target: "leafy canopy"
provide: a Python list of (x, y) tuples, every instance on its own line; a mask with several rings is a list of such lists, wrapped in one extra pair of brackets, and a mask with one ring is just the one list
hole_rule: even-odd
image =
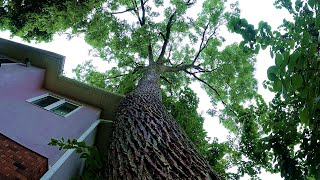
[[(268, 68), (268, 80), (264, 82), (265, 87), (277, 94), (268, 106), (264, 105), (253, 111), (249, 108), (240, 110), (247, 113), (246, 121), (241, 121), (236, 124), (241, 127), (240, 134), (242, 140), (244, 152), (248, 155), (249, 159), (258, 165), (266, 168), (271, 172), (280, 172), (282, 177), (286, 179), (320, 179), (320, 173), (319, 167), (320, 161), (320, 155), (318, 150), (320, 146), (320, 120), (319, 122), (320, 114), (320, 82), (319, 69), (320, 65), (319, 52), (319, 44), (318, 40), (320, 25), (319, 2), (314, 0), (303, 1), (299, 0), (294, 1), (288, 0), (277, 0), (274, 4), (276, 8), (282, 8), (288, 11), (293, 17), (293, 22), (284, 19), (282, 24), (278, 29), (274, 30), (265, 22), (261, 21), (256, 29), (244, 19), (234, 18), (230, 21), (229, 27), (234, 31), (242, 35), (244, 40), (240, 45), (249, 51), (258, 53), (260, 49), (270, 48), (270, 56), (275, 60), (275, 65)], [(246, 132), (249, 126), (250, 131)]]
[[(208, 159), (217, 170), (223, 175), (229, 166), (241, 158), (241, 154), (230, 155), (231, 161), (220, 160), (225, 156), (225, 152), (234, 152), (227, 143), (219, 144), (216, 139), (212, 144), (205, 141), (206, 134), (202, 127), (203, 119), (197, 112), (198, 99), (195, 94), (188, 86), (194, 80), (200, 81), (204, 86), (210, 97), (213, 104), (223, 103), (225, 107), (225, 113), (235, 113), (233, 107), (255, 97), (256, 83), (253, 76), (255, 58), (250, 51), (244, 52), (236, 43), (222, 48), (224, 38), (219, 35), (220, 28), (230, 21), (239, 17), (239, 10), (236, 4), (232, 4), (230, 12), (226, 10), (223, 0), (206, 0), (202, 1), (188, 0), (83, 0), (76, 1), (72, 0), (44, 0), (40, 2), (28, 0), (0, 0), (0, 30), (9, 30), (12, 34), (20, 37), (27, 41), (50, 41), (55, 33), (68, 33), (70, 37), (82, 33), (87, 43), (91, 45), (94, 53), (107, 61), (116, 63), (118, 65), (104, 73), (99, 72), (88, 62), (83, 65), (79, 65), (75, 70), (77, 79), (108, 90), (114, 92), (126, 94), (134, 89), (138, 79), (142, 76), (144, 71), (151, 66), (156, 67), (161, 75), (161, 85), (164, 99), (164, 103), (198, 148)], [(250, 170), (242, 170), (244, 174)], [(247, 169), (244, 165), (241, 169)], [(198, 11), (197, 7), (202, 7)], [(252, 164), (247, 166), (252, 168)]]

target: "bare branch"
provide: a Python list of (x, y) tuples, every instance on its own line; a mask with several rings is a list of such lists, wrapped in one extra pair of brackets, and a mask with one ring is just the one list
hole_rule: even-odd
[(162, 61), (164, 57), (164, 55), (166, 51), (166, 50), (170, 37), (171, 28), (173, 24), (175, 16), (176, 16), (176, 11), (174, 11), (171, 15), (166, 26), (166, 33), (164, 38), (164, 42), (162, 46), (161, 52), (158, 58), (158, 61)]
[(186, 73), (191, 75), (196, 79), (206, 85), (212, 90), (219, 96), (220, 100), (226, 108), (227, 108), (236, 116), (238, 116), (234, 110), (233, 110), (229, 107), (227, 105), (221, 98), (221, 96), (219, 92), (212, 86), (208, 83), (202, 79), (196, 76), (195, 73), (192, 73), (188, 71), (185, 71)]

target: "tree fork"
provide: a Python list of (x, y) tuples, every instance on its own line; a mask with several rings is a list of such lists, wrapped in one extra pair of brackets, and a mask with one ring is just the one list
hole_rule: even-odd
[(184, 132), (177, 124), (171, 115), (167, 111), (162, 102), (160, 88), (160, 74), (153, 68), (149, 68), (144, 76), (140, 81), (135, 91), (125, 97), (120, 104), (118, 108), (114, 124), (113, 137), (109, 152), (109, 159), (106, 171), (107, 179), (113, 180), (118, 179), (211, 179), (215, 180), (220, 178), (212, 171), (210, 166), (204, 158), (196, 149)]

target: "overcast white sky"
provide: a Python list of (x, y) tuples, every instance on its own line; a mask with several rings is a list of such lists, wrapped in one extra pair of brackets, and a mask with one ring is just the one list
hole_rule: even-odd
[[(60, 54), (66, 56), (65, 69), (65, 74), (69, 76), (72, 74), (72, 69), (87, 60), (94, 59), (94, 65), (102, 67), (108, 67), (108, 64), (97, 58), (89, 57), (88, 54), (88, 50), (91, 47), (85, 43), (82, 37), (74, 38), (70, 41), (67, 41), (65, 37), (54, 36), (54, 42), (48, 43), (31, 44), (33, 46)], [(241, 12), (241, 17), (246, 18), (248, 22), (256, 26), (261, 20), (266, 21), (274, 28), (278, 27), (282, 22), (283, 18), (291, 19), (285, 10), (278, 10), (274, 8), (273, 3), (274, 0), (239, 0)], [(204, 128), (206, 129), (210, 137), (218, 137), (220, 142), (225, 141), (228, 133), (224, 127), (219, 124), (219, 119), (211, 117), (205, 113), (210, 107), (210, 100), (203, 89), (199, 88), (201, 84), (195, 83), (191, 86), (197, 93), (200, 99), (199, 111), (204, 113), (205, 121)], [(267, 74), (266, 72), (268, 67), (274, 64), (274, 61), (271, 59), (268, 51), (263, 51), (257, 56), (257, 60), (255, 76), (258, 80), (259, 85), (258, 86), (259, 93), (262, 94), (266, 101), (270, 101), (273, 97), (272, 93), (262, 87), (262, 82), (267, 79)], [(237, 42), (241, 41), (240, 35), (228, 34), (226, 32), (225, 39), (227, 39), (227, 44), (237, 41)], [(281, 179), (279, 175), (271, 175), (264, 172), (260, 177), (265, 180), (271, 179), (276, 180)], [(9, 34), (5, 32), (0, 32), (0, 37), (3, 38), (9, 39)], [(23, 42), (18, 38), (11, 39), (18, 42)], [(249, 179), (246, 177), (242, 179)]]

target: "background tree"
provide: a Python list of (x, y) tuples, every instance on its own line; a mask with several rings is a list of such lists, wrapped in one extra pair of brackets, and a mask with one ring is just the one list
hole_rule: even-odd
[[(236, 122), (240, 129), (244, 151), (251, 160), (261, 166), (265, 166), (270, 172), (280, 172), (282, 177), (286, 179), (320, 179), (320, 155), (318, 150), (320, 143), (319, 138), (320, 112), (319, 69), (320, 65), (319, 56), (319, 44), (318, 40), (320, 25), (319, 8), (319, 2), (314, 0), (304, 1), (278, 0), (273, 4), (278, 8), (284, 8), (293, 16), (293, 22), (284, 19), (282, 25), (276, 30), (272, 30), (270, 26), (265, 22), (260, 21), (257, 30), (244, 19), (235, 18), (231, 21), (230, 26), (234, 32), (241, 33), (244, 40), (241, 45), (249, 51), (258, 53), (260, 48), (265, 49), (270, 46), (270, 55), (275, 61), (275, 65), (268, 68), (268, 81), (264, 82), (265, 87), (277, 94), (268, 106), (260, 104), (256, 110), (242, 108), (246, 121), (242, 121)], [(263, 110), (269, 113), (262, 113)]]
[[(193, 14), (196, 1), (186, 0), (173, 0), (166, 2), (157, 0), (151, 1), (138, 0), (126, 1), (122, 0), (112, 1), (91, 0), (83, 1), (43, 1), (39, 2), (16, 0), (2, 0), (0, 11), (0, 26), (2, 30), (9, 29), (13, 35), (19, 36), (28, 41), (51, 41), (54, 33), (67, 31), (71, 36), (78, 33), (84, 33), (86, 42), (90, 44), (104, 60), (117, 63), (117, 67), (107, 72), (108, 77), (102, 77), (97, 73), (93, 75), (92, 81), (103, 84), (108, 88), (117, 86), (121, 92), (129, 92), (118, 108), (114, 126), (113, 140), (109, 152), (109, 160), (106, 174), (109, 179), (170, 178), (174, 179), (189, 178), (209, 178), (216, 179), (217, 177), (203, 157), (198, 152), (162, 104), (162, 98), (174, 94), (178, 95), (194, 96), (187, 86), (193, 79), (204, 83), (213, 103), (223, 102), (227, 111), (237, 115), (229, 104), (237, 104), (253, 97), (256, 83), (252, 75), (254, 59), (250, 52), (244, 52), (236, 45), (227, 46), (222, 50), (217, 49), (224, 40), (218, 33), (220, 27), (226, 23), (231, 18), (239, 15), (236, 7), (233, 12), (226, 12), (223, 1), (217, 0), (207, 0), (202, 2), (201, 11), (197, 14)], [(194, 109), (190, 114), (201, 122), (201, 117), (195, 114), (195, 107), (190, 98), (184, 100), (183, 96), (179, 100), (183, 105), (179, 104), (174, 98), (165, 102), (169, 105), (174, 101), (179, 113), (173, 106), (170, 112), (181, 119), (186, 118), (179, 114), (181, 108), (186, 107)], [(115, 76), (121, 79), (115, 81)], [(126, 84), (131, 84), (131, 86), (122, 86)], [(140, 79), (139, 83), (135, 82)]]

